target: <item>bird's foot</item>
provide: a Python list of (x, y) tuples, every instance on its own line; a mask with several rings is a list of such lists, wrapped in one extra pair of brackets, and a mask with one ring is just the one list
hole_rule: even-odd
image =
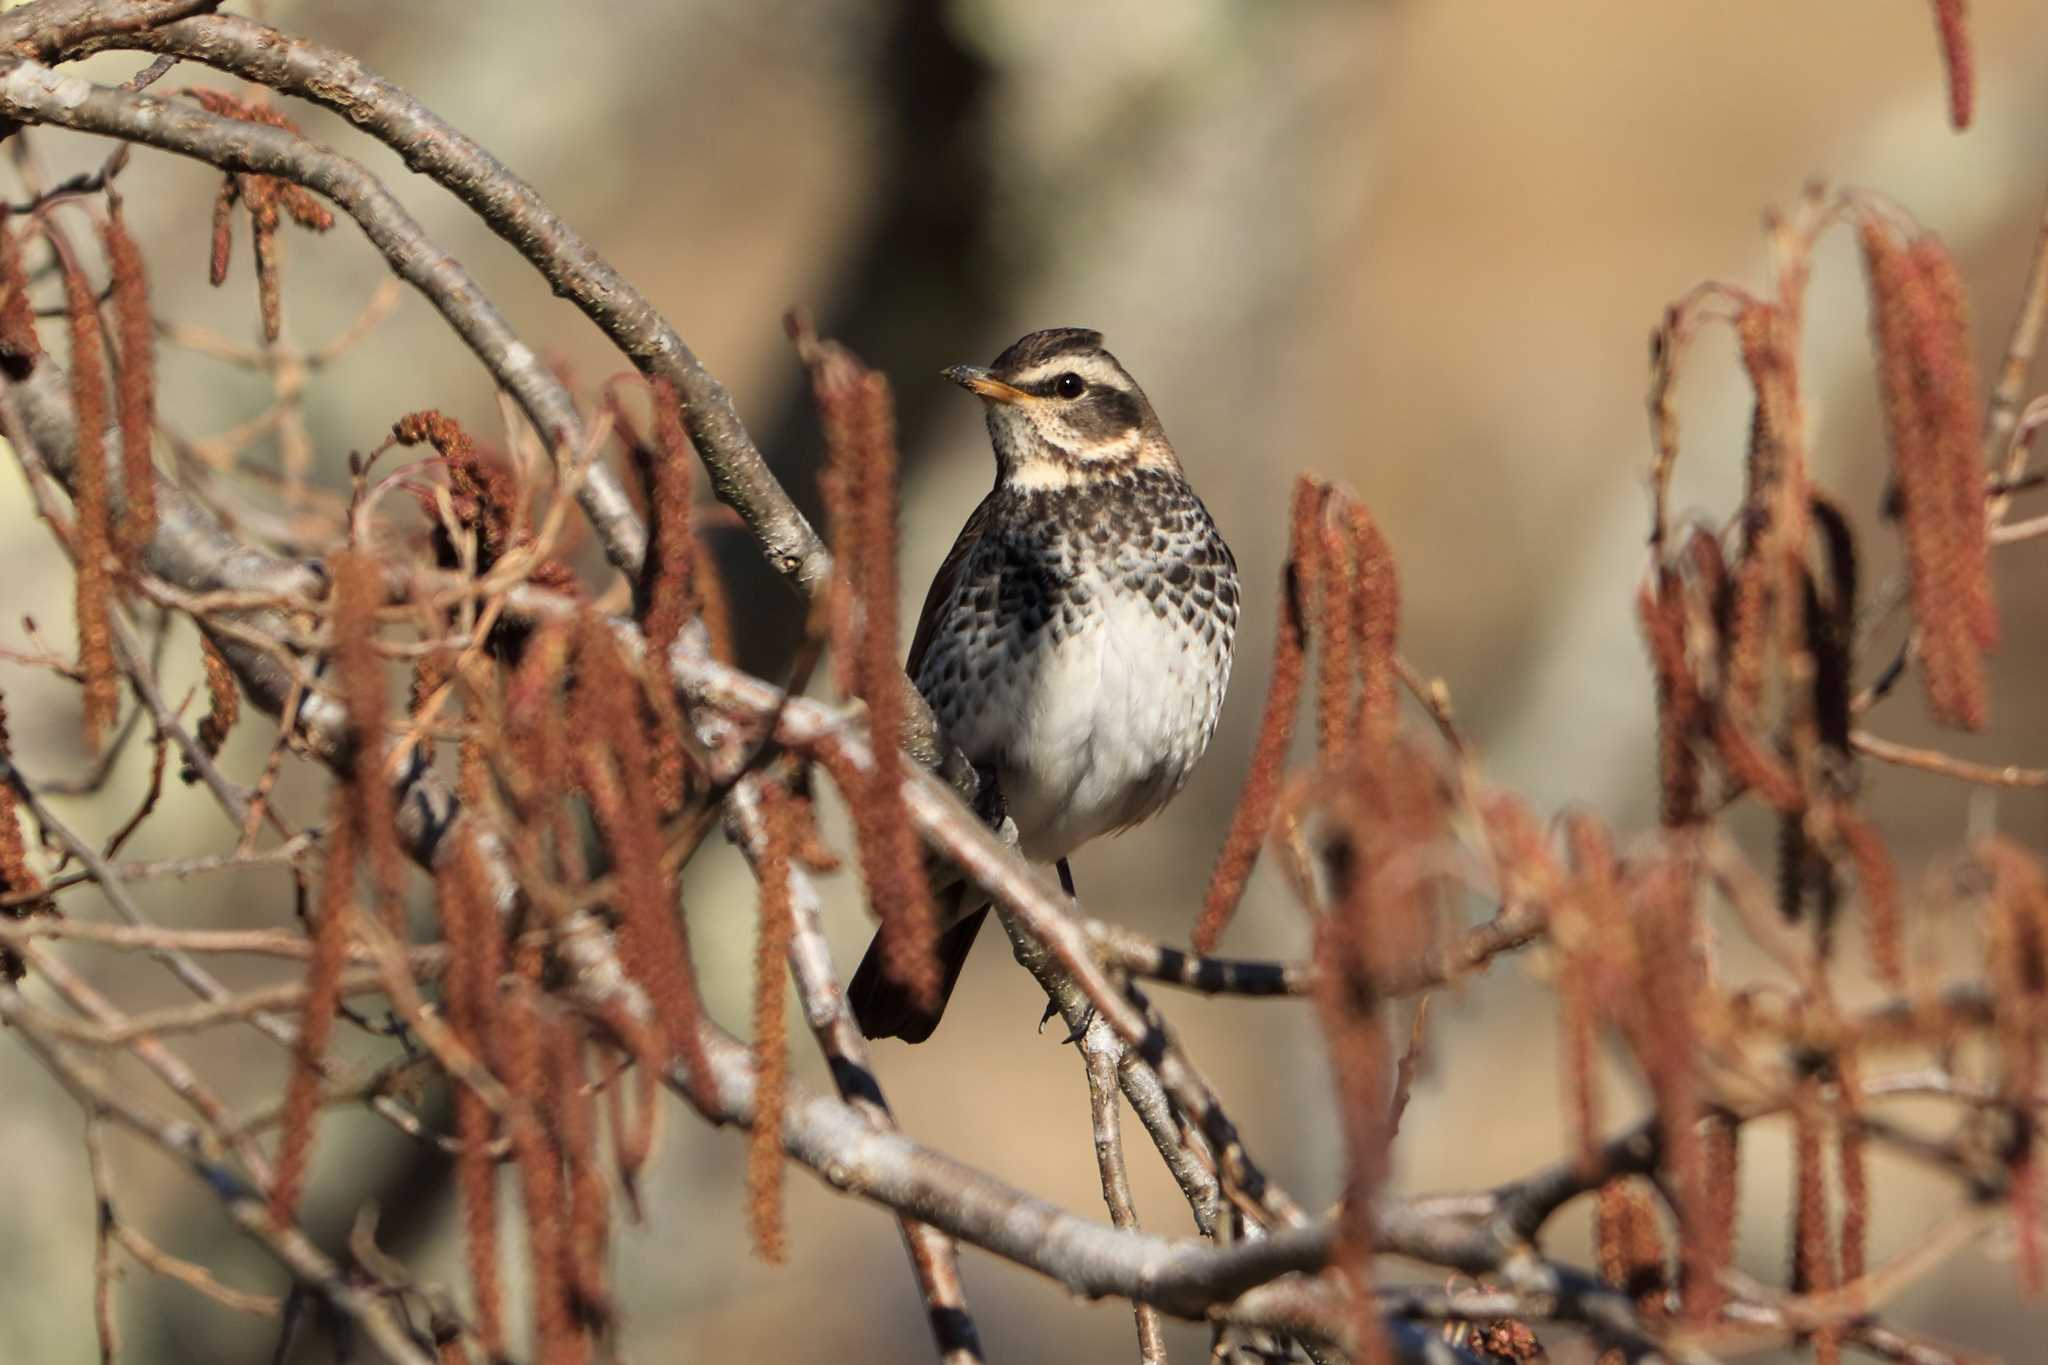
[(1097, 1012), (1092, 1003), (1086, 1009), (1082, 1017), (1073, 1027), (1063, 1041), (1063, 1045), (1079, 1045), (1095, 1019)]
[[(1091, 1003), (1086, 1009), (1082, 1017), (1071, 1029), (1062, 1041), (1063, 1045), (1080, 1043), (1096, 1016), (1097, 1011)], [(1042, 1034), (1046, 1024), (1054, 1018), (1057, 1012), (1057, 1005), (1049, 1000), (1039, 1022), (1038, 1032)]]
[[(1067, 1037), (1059, 1039), (1060, 1045), (1081, 1043), (1081, 1033), (1087, 1032), (1087, 1026), (1096, 1021), (1096, 1007), (1090, 1005), (1082, 1016), (1080, 1021), (1067, 1030)], [(1044, 1013), (1038, 1016), (1038, 1031), (1044, 1034), (1044, 1025), (1048, 1025), (1059, 1012), (1059, 1006), (1048, 1000), (1044, 1005)]]

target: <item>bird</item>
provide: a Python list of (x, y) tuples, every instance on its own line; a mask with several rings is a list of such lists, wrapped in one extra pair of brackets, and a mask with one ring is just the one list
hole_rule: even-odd
[[(1240, 593), (1235, 557), (1184, 471), (1148, 398), (1094, 329), (1064, 327), (1031, 332), (1002, 352), (990, 367), (954, 366), (943, 375), (981, 399), (996, 463), (995, 485), (974, 511), (935, 575), (914, 632), (906, 669), (948, 738), (980, 772), (992, 774), (1028, 860), (1056, 864), (1071, 895), (1067, 856), (1094, 838), (1125, 830), (1155, 815), (1182, 789), (1214, 734), (1230, 678)], [(934, 1006), (885, 972), (878, 935), (849, 983), (847, 997), (864, 1036), (922, 1042), (934, 1031), (989, 907), (964, 883), (947, 891), (939, 912), (940, 989)]]

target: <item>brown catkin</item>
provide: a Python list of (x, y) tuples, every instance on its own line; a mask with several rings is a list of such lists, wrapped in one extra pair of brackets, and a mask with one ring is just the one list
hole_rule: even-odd
[(668, 1053), (682, 1059), (689, 1083), (698, 1094), (709, 1094), (710, 1069), (700, 1032), (701, 1008), (689, 943), (683, 927), (675, 882), (662, 864), (662, 839), (639, 688), (604, 620), (594, 614), (583, 617), (576, 632), (570, 725), (577, 738), (575, 754), (579, 778), (614, 857), (620, 882), (620, 947), (627, 967), (647, 990), (666, 1037)]
[(8, 230), (9, 215), (4, 205), (0, 205), (0, 370), (11, 380), (25, 379), (42, 354), (24, 260), (21, 235)]
[(344, 787), (337, 787), (330, 807), (331, 832), (326, 842), (318, 920), (312, 927), (313, 949), (307, 970), (307, 987), (280, 1126), (280, 1137), (270, 1202), (272, 1216), (284, 1225), (292, 1222), (312, 1151), (323, 1060), (339, 1001), (339, 982), (346, 958), (354, 903), (357, 832), (353, 826), (356, 810)]
[(902, 794), (905, 699), (899, 676), (895, 606), (898, 589), (894, 422), (886, 378), (871, 372), (863, 377), (857, 409), (862, 465), (857, 567), (863, 626), (859, 639), (861, 696), (868, 705), (873, 766), (870, 801), (887, 814), (877, 869), (887, 869), (884, 878), (870, 881), (870, 892), (883, 898), (882, 948), (895, 979), (911, 983), (921, 1004), (936, 1003), (939, 986), (936, 953), (936, 916), (925, 877), (921, 844), (912, 828)]
[[(458, 825), (454, 853), (436, 869), (437, 904), (450, 957), (446, 981), (450, 1024), (458, 1040), (484, 1065), (490, 1054), (503, 943), (481, 889), (489, 885), (470, 830)], [(479, 1334), (490, 1359), (505, 1357), (504, 1308), (498, 1271), (496, 1164), (489, 1150), (494, 1120), (486, 1100), (468, 1085), (456, 1084), (454, 1099), (461, 1150), (457, 1160), (457, 1185), (461, 1203), (465, 1254), (475, 1299)]]
[(282, 264), (279, 238), (280, 214), (276, 193), (276, 182), (264, 177), (245, 177), (241, 197), (250, 215), (252, 252), (258, 286), (259, 309), (265, 340), (274, 344), (282, 337)]
[(1390, 1354), (1370, 1289), (1375, 1195), (1383, 1176), (1389, 1120), (1385, 1103), (1391, 1077), (1391, 1059), (1374, 988), (1361, 969), (1361, 954), (1347, 915), (1335, 912), (1320, 919), (1315, 929), (1316, 1005), (1333, 1073), (1346, 1152), (1346, 1179), (1332, 1260), (1346, 1281), (1357, 1306), (1352, 1325), (1360, 1360), (1387, 1360)]
[(641, 604), (645, 632), (653, 658), (665, 659), (686, 624), (698, 611), (696, 580), (700, 553), (693, 526), (693, 468), (697, 457), (681, 421), (680, 398), (666, 379), (656, 379), (650, 384), (655, 439), (649, 472), (650, 543), (644, 570), (645, 580)]
[(231, 175), (225, 178), (214, 200), (210, 244), (209, 267), (209, 281), (216, 288), (224, 283), (228, 274), (231, 260), (233, 211), (239, 199), (239, 188), (235, 177)]
[(1325, 769), (1335, 772), (1350, 755), (1357, 716), (1355, 704), (1360, 646), (1357, 568), (1352, 540), (1333, 518), (1341, 515), (1342, 495), (1327, 486), (1317, 519), (1320, 548), (1316, 580), (1318, 603), (1316, 620), (1318, 757)]
[(1981, 728), (1988, 717), (1988, 701), (1972, 619), (1972, 597), (1965, 569), (1970, 559), (1968, 544), (1981, 530), (1981, 496), (1975, 531), (1957, 525), (1955, 481), (1942, 456), (1939, 397), (1931, 390), (1930, 360), (1943, 372), (1942, 306), (1923, 270), (1889, 224), (1871, 214), (1859, 222), (1859, 237), (1869, 285), (1880, 395), (1901, 509), (1911, 602), (1928, 705), (1937, 718), (1967, 729)]
[(1932, 0), (1941, 56), (1947, 80), (1949, 109), (1952, 126), (1959, 131), (1966, 129), (1972, 121), (1975, 89), (1974, 66), (1967, 25), (1966, 0)]
[[(699, 614), (696, 580), (699, 548), (695, 537), (692, 470), (697, 456), (682, 425), (677, 392), (664, 380), (654, 380), (650, 387), (656, 442), (652, 448), (635, 446), (649, 508), (649, 543), (635, 596), (651, 660), (666, 661), (688, 622)], [(665, 816), (677, 814), (687, 802), (691, 765), (683, 718), (670, 693), (656, 688), (652, 697), (656, 719), (653, 738), (656, 750), (653, 766)]]
[(1746, 716), (1755, 712), (1762, 698), (1766, 654), (1769, 646), (1769, 564), (1765, 555), (1749, 552), (1733, 569), (1727, 625), (1721, 641), (1724, 684), (1721, 710), (1733, 709)]
[(1910, 262), (1924, 281), (1933, 323), (1916, 341), (1939, 464), (1952, 504), (1954, 554), (1952, 589), (1957, 592), (1972, 639), (1981, 651), (1997, 647), (2000, 629), (1991, 572), (1986, 502), (1986, 471), (1978, 443), (1983, 424), (1981, 386), (1970, 333), (1966, 294), (1954, 256), (1936, 234), (1922, 233), (1909, 246)]
[(2037, 1129), (2038, 1121), (2027, 1111), (2017, 1111), (2012, 1119), (2018, 1130), (2011, 1155), (2008, 1175), (2010, 1216), (2016, 1231), (2020, 1283), (2028, 1294), (2038, 1296), (2048, 1282), (2048, 1255), (2043, 1252), (2040, 1138)]
[[(1601, 1094), (1596, 1049), (1598, 1028), (1611, 1011), (1607, 1001), (1610, 981), (1627, 982), (1634, 980), (1633, 956), (1619, 895), (1619, 867), (1610, 833), (1595, 817), (1576, 811), (1565, 821), (1565, 839), (1573, 881), (1569, 896), (1561, 900), (1564, 911), (1553, 915), (1553, 937), (1563, 952), (1558, 987), (1568, 1112), (1574, 1132), (1581, 1169), (1591, 1173), (1597, 1164), (1600, 1144)], [(1608, 959), (1623, 955), (1619, 968)]]
[(831, 769), (852, 808), (861, 869), (871, 903), (880, 921), (879, 942), (886, 977), (908, 988), (920, 1009), (932, 1009), (938, 1000), (937, 919), (924, 870), (922, 850), (903, 798), (906, 699), (897, 653), (897, 450), (888, 382), (837, 344), (811, 342), (803, 347), (828, 448), (829, 468), (823, 482), (842, 581), (829, 598), (835, 675), (841, 687), (866, 703), (872, 763), (864, 774), (843, 763)]
[(1703, 527), (1694, 527), (1683, 548), (1683, 560), (1691, 570), (1697, 595), (1704, 608), (1703, 619), (1693, 622), (1695, 629), (1707, 629), (1717, 648), (1720, 644), (1721, 614), (1729, 584), (1728, 570), (1720, 539), (1713, 531)]
[(538, 1116), (548, 1110), (550, 1087), (544, 1037), (547, 1025), (535, 990), (527, 982), (509, 992), (499, 1013), (503, 1080), (515, 1103), (508, 1118), (514, 1159), (519, 1177), (531, 1267), (536, 1360), (542, 1365), (581, 1365), (586, 1353), (571, 1310), (566, 1273), (569, 1223), (559, 1153)]
[(419, 657), (414, 667), (405, 705), (406, 715), (417, 718), (423, 709), (440, 690), (452, 681), (454, 668), (460, 657), (460, 651), (445, 644), (432, 646)]
[[(406, 447), (429, 443), (439, 455), (449, 478), (449, 504), (459, 525), (473, 533), (476, 540), (476, 567), (479, 572), (490, 570), (507, 551), (529, 537), (520, 523), (519, 493), (514, 477), (499, 459), (485, 457), (461, 424), (434, 409), (423, 409), (406, 415), (393, 424), (393, 440)], [(445, 526), (436, 526), (433, 543), (437, 562), (444, 568), (461, 567), (461, 557)], [(420, 494), (422, 507), (431, 517), (437, 511), (431, 494)]]
[(1481, 797), (1479, 814), (1487, 848), (1506, 898), (1520, 904), (1548, 905), (1562, 892), (1567, 882), (1544, 827), (1521, 798), (1505, 790), (1494, 790)]
[(1791, 767), (1779, 756), (1766, 751), (1752, 738), (1737, 719), (1722, 708), (1713, 719), (1712, 739), (1728, 773), (1732, 778), (1755, 791), (1768, 804), (1781, 813), (1794, 814), (1804, 809), (1806, 795)]
[(1896, 869), (1889, 850), (1875, 824), (1843, 804), (1836, 809), (1834, 825), (1848, 854), (1862, 894), (1866, 947), (1874, 971), (1887, 984), (1900, 989), (1905, 983), (1902, 906)]
[(782, 787), (765, 783), (761, 790), (766, 837), (758, 871), (760, 887), (759, 922), (754, 969), (753, 1054), (756, 1083), (756, 1113), (748, 1138), (747, 1195), (750, 1228), (756, 1252), (766, 1262), (780, 1264), (786, 1255), (782, 1200), (783, 1173), (782, 1118), (787, 1096), (788, 1064), (787, 1022), (784, 997), (785, 965), (794, 929), (790, 872), (802, 834), (795, 799)]
[[(1990, 876), (1993, 915), (1987, 924), (1990, 955), (1988, 970), (1996, 1000), (2002, 1046), (2008, 1068), (2025, 1064), (2040, 1044), (2033, 1032), (2035, 1007), (2048, 998), (2048, 876), (2035, 856), (2017, 842), (2002, 836), (1981, 841), (1976, 856)], [(2027, 1076), (2016, 1092), (2026, 1092)]]
[(1399, 628), (1400, 595), (1397, 566), (1388, 542), (1366, 505), (1353, 497), (1343, 500), (1357, 579), (1354, 629), (1359, 643), (1360, 699), (1355, 735), (1365, 743), (1381, 747), (1392, 740), (1398, 720), (1398, 665), (1396, 653)]
[[(1409, 979), (1424, 962), (1434, 939), (1434, 899), (1429, 881), (1414, 877), (1406, 859), (1441, 836), (1444, 817), (1444, 796), (1434, 763), (1416, 745), (1397, 743), (1382, 750), (1355, 748), (1349, 770), (1332, 778), (1325, 811), (1331, 835), (1325, 841), (1334, 910), (1346, 926), (1343, 943), (1358, 978), (1376, 992), (1386, 983)], [(1519, 875), (1502, 864), (1496, 819), (1502, 812), (1491, 806), (1482, 812), (1503, 882)]]
[(1291, 507), (1289, 553), (1283, 571), (1272, 668), (1250, 767), (1222, 849), (1205, 894), (1202, 912), (1193, 933), (1193, 946), (1199, 954), (1213, 952), (1238, 905), (1278, 807), (1285, 766), (1304, 680), (1308, 625), (1303, 563), (1315, 534), (1315, 519), (1322, 494), (1320, 486), (1306, 475), (1296, 479)]
[(1560, 1049), (1563, 1064), (1567, 1111), (1581, 1170), (1592, 1171), (1596, 1166), (1600, 1143), (1600, 1095), (1596, 1054), (1598, 1017), (1595, 993), (1582, 957), (1574, 953), (1561, 962), (1556, 985), (1559, 1003)]
[(403, 875), (405, 860), (398, 843), (394, 791), (385, 773), (387, 683), (376, 640), (377, 612), (384, 598), (383, 572), (376, 558), (364, 552), (348, 551), (332, 556), (333, 603), (330, 620), (336, 672), (348, 718), (348, 756), (344, 788), (354, 800), (356, 828), (367, 852), (377, 910), (393, 933), (404, 936)]
[(564, 678), (574, 631), (567, 622), (555, 621), (544, 625), (532, 638), (513, 671), (507, 686), (504, 706), (508, 726), (516, 731), (537, 733), (540, 721), (548, 716), (561, 714), (556, 702), (556, 692)]
[[(1793, 1105), (1795, 1187), (1791, 1287), (1796, 1294), (1823, 1295), (1836, 1288), (1836, 1272), (1828, 1214), (1823, 1145), (1824, 1120), (1818, 1078), (1805, 1080)], [(1840, 1355), (1840, 1329), (1830, 1326), (1813, 1333), (1812, 1342), (1815, 1362), (1836, 1362)]]
[[(1791, 321), (1782, 307), (1753, 301), (1742, 307), (1735, 324), (1742, 362), (1754, 392), (1746, 497), (1748, 511), (1766, 515), (1747, 524), (1750, 531), (1780, 530), (1794, 547), (1804, 543), (1797, 527), (1778, 527), (1773, 524), (1782, 510), (1776, 494), (1789, 483), (1803, 485), (1805, 471), (1800, 467), (1798, 390)], [(1763, 541), (1754, 535), (1745, 542), (1745, 555), (1757, 549)]]
[[(282, 329), (281, 279), (277, 231), (284, 215), (311, 231), (325, 231), (333, 226), (334, 215), (306, 188), (258, 173), (230, 173), (215, 201), (208, 277), (216, 287), (226, 279), (231, 249), (232, 209), (239, 198), (249, 213), (258, 279), (259, 303), (267, 342), (279, 341)], [(299, 130), (294, 122), (265, 103), (241, 99), (226, 91), (189, 86), (181, 92), (217, 116), (270, 126), (296, 135)]]
[(239, 691), (231, 668), (211, 636), (201, 633), (202, 660), (208, 695), (208, 712), (198, 727), (197, 738), (203, 751), (210, 757), (218, 756), (239, 717)]
[(153, 441), (156, 373), (154, 323), (150, 310), (147, 277), (141, 255), (122, 218), (118, 199), (111, 199), (103, 236), (111, 271), (111, 290), (119, 352), (117, 392), (117, 422), (121, 440), (125, 502), (120, 529), (121, 548), (132, 570), (139, 570), (141, 554), (155, 535), (156, 494), (151, 452)]
[[(35, 895), (43, 891), (44, 884), (29, 863), (27, 846), (23, 835), (16, 793), (9, 782), (0, 779), (0, 896)], [(0, 912), (10, 918), (22, 918), (32, 914), (54, 912), (54, 902), (46, 898), (16, 904)], [(0, 980), (17, 981), (24, 970), (21, 958), (10, 950), (0, 950)], [(0, 759), (10, 755), (4, 696), (0, 696)]]
[(1610, 1286), (1630, 1296), (1645, 1316), (1655, 1320), (1664, 1317), (1664, 1298), (1670, 1281), (1667, 1260), (1652, 1199), (1641, 1182), (1629, 1179), (1607, 1181), (1598, 1191), (1595, 1212), (1595, 1246), (1601, 1276)]
[(2042, 1085), (2044, 1036), (2048, 1036), (2048, 874), (2030, 851), (2005, 837), (1993, 837), (1978, 844), (1975, 858), (1990, 879), (1989, 906), (1984, 916), (1997, 1045), (1999, 1090), (2012, 1131), (2005, 1148), (2011, 1217), (2017, 1231), (2019, 1272), (2022, 1286), (2039, 1293), (2044, 1283), (2044, 1252), (2039, 1224), (2041, 1193), (2037, 1098)]
[(1837, 1142), (1837, 1160), (1843, 1205), (1839, 1239), (1839, 1274), (1842, 1285), (1852, 1284), (1866, 1274), (1869, 1219), (1869, 1187), (1862, 1119), (1862, 1101), (1858, 1070), (1853, 1057), (1845, 1054), (1836, 1058), (1837, 1096), (1834, 1114)]
[[(1703, 1223), (1697, 1235), (1705, 1242), (1702, 1252), (1691, 1264), (1719, 1268), (1732, 1264), (1738, 1223), (1740, 1184), (1740, 1131), (1736, 1120), (1723, 1110), (1711, 1111), (1700, 1130)], [(1718, 1277), (1688, 1278), (1682, 1289), (1686, 1317), (1695, 1322), (1713, 1321), (1726, 1294)]]
[(608, 1243), (609, 1213), (608, 1189), (596, 1162), (596, 1098), (585, 1067), (583, 1032), (574, 1019), (557, 1014), (551, 1028), (552, 1099), (549, 1112), (563, 1160), (568, 1187), (569, 1224), (565, 1248), (567, 1280), (580, 1321), (601, 1323), (609, 1320), (613, 1312), (605, 1275), (605, 1256)]
[(1700, 712), (1700, 693), (1687, 659), (1686, 643), (1687, 607), (1680, 578), (1675, 569), (1660, 569), (1654, 588), (1646, 583), (1638, 593), (1638, 614), (1656, 678), (1662, 822), (1670, 829), (1693, 823), (1699, 816), (1700, 779), (1698, 755), (1692, 740)]
[(75, 415), (76, 601), (80, 668), (83, 675), (83, 726), (87, 747), (95, 751), (119, 711), (118, 679), (112, 645), (112, 580), (108, 560), (113, 547), (109, 480), (104, 435), (107, 423), (106, 358), (96, 302), (89, 284), (67, 253), (60, 250), (71, 346), (71, 395)]
[[(1429, 761), (1415, 748), (1398, 744), (1381, 751), (1359, 750), (1353, 771), (1330, 780), (1324, 851), (1335, 906), (1317, 920), (1314, 933), (1315, 1005), (1332, 1068), (1346, 1152), (1346, 1195), (1339, 1222), (1337, 1260), (1362, 1285), (1373, 1246), (1373, 1201), (1385, 1178), (1390, 1122), (1387, 1099), (1393, 1075), (1392, 1050), (1386, 1035), (1381, 983), (1413, 962), (1426, 945), (1429, 888), (1393, 871), (1399, 858), (1434, 841), (1443, 819), (1442, 799)], [(1360, 1323), (1361, 1341), (1371, 1343), (1378, 1329)]]
[(1696, 954), (1698, 927), (1697, 868), (1682, 854), (1652, 862), (1638, 873), (1633, 888), (1633, 921), (1641, 1003), (1633, 1040), (1655, 1104), (1664, 1166), (1674, 1195), (1686, 1284), (1715, 1282), (1722, 1267), (1711, 1261), (1711, 1239), (1701, 1234), (1711, 1224), (1698, 1128), (1700, 1098), (1697, 1071), (1697, 1009), (1701, 982)]

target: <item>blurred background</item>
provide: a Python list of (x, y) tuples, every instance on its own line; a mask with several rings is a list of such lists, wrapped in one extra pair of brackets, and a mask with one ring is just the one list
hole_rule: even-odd
[[(1583, 806), (1636, 831), (1655, 823), (1651, 688), (1631, 608), (1647, 529), (1646, 341), (1665, 304), (1702, 278), (1765, 284), (1760, 216), (1817, 176), (1885, 191), (1954, 246), (1972, 288), (1980, 356), (2002, 350), (2048, 187), (2048, 9), (2030, 0), (1977, 0), (1977, 125), (1954, 134), (1926, 4), (1359, 3), (1354, 0), (901, 0), (358, 4), (273, 3), (265, 17), (350, 50), (492, 149), (653, 299), (725, 384), (777, 470), (810, 508), (820, 442), (779, 316), (799, 304), (894, 379), (905, 455), (905, 612), (993, 475), (977, 405), (937, 376), (1047, 325), (1095, 326), (1147, 390), (1240, 560), (1250, 607), (1221, 736), (1171, 817), (1081, 854), (1075, 872), (1090, 911), (1184, 940), (1239, 785), (1265, 682), (1289, 477), (1303, 467), (1348, 480), (1372, 505), (1400, 557), (1406, 656), (1446, 682), (1492, 780), (1524, 793), (1542, 815)], [(738, 1133), (707, 1131), (673, 1113), (656, 1159), (646, 1225), (620, 1231), (615, 1268), (629, 1359), (926, 1359), (928, 1333), (889, 1217), (790, 1174), (791, 1263), (767, 1269), (745, 1253)], [(1081, 1063), (1035, 1023), (1042, 998), (990, 935), (932, 1044), (877, 1047), (879, 1075), (907, 1131), (1068, 1207), (1101, 1216)], [(1504, 962), (1435, 1006), (1428, 1059), (1394, 1157), (1400, 1190), (1486, 1186), (1564, 1152), (1551, 1007), (1537, 958)], [(76, 1361), (92, 1355), (90, 1201), (74, 1106), (18, 1047), (0, 1046), (0, 1361)], [(1304, 1008), (1171, 997), (1164, 1003), (1266, 1166), (1312, 1208), (1336, 1196), (1341, 1169), (1321, 1047)], [(497, 411), (481, 369), (412, 295), (310, 389), (306, 412), (320, 477), (332, 482), (406, 410), (436, 405), (489, 432)], [(1872, 583), (1897, 562), (1874, 514), (1884, 474), (1857, 262), (1840, 234), (1821, 253), (1805, 356), (1816, 476), (1855, 512)], [(375, 1121), (340, 1115), (322, 1132), (309, 1215), (332, 1246), (365, 1199), (382, 1207), (385, 1245), (461, 1286), (449, 1168)], [(592, 328), (457, 204), (331, 115), (293, 107), (304, 129), (384, 174), (435, 236), (473, 270), (525, 338), (593, 384), (622, 368)], [(254, 342), (257, 313), (244, 240), (225, 290), (204, 283), (212, 172), (144, 151), (121, 180), (163, 314)], [(1884, 735), (2007, 762), (2048, 762), (2048, 714), (2038, 704), (2048, 606), (2039, 541), (2000, 552), (2005, 632), (1988, 737), (1937, 735), (1906, 688), (1873, 721)], [(964, 1274), (991, 1361), (1128, 1358), (1131, 1317), (968, 1251)], [(1730, 345), (1711, 332), (1686, 371), (1676, 504), (1722, 518), (1735, 503), (1749, 408)], [(1965, 1253), (1890, 1307), (1901, 1324), (2028, 1359), (2041, 1323), (1994, 1246)], [(281, 1283), (180, 1173), (117, 1137), (118, 1206), (166, 1245), (253, 1289)], [(2038, 795), (1975, 796), (1935, 777), (1867, 770), (1876, 810), (1910, 868), (1971, 832), (1999, 827), (2039, 846), (2048, 804)], [(122, 1330), (140, 1361), (265, 1361), (276, 1333), (136, 1270), (121, 1289)], [(0, 473), (0, 643), (22, 647), (24, 614), (70, 648), (70, 573), (14, 473)], [(697, 860), (687, 890), (691, 930), (716, 1017), (745, 1026), (752, 885), (722, 847)], [(324, 240), (288, 235), (289, 335), (310, 347), (345, 327), (384, 272), (346, 221)], [(19, 762), (41, 780), (82, 772), (75, 690), (0, 662)], [(263, 378), (166, 350), (163, 419), (192, 437), (225, 430), (268, 402)], [(1746, 1129), (1742, 1264), (1774, 1280), (1785, 1266), (1787, 1132)], [(275, 873), (152, 887), (150, 907), (164, 923), (288, 923), (288, 881)], [(801, 625), (795, 602), (731, 532), (722, 548), (751, 663), (772, 665)], [(1882, 1163), (1872, 1262), (1906, 1247), (1958, 1194)], [(1306, 931), (1276, 882), (1260, 874), (1226, 946), (1239, 954), (1298, 954)], [(228, 847), (232, 835), (210, 807), (175, 801), (130, 846), (136, 858)], [(194, 1059), (238, 1072), (245, 1104), (279, 1084), (284, 1058), (244, 1035), (215, 1036)], [(1186, 1209), (1134, 1128), (1131, 1166), (1148, 1228), (1189, 1233)], [(88, 831), (112, 830), (130, 811), (148, 762), (136, 746), (103, 799), (60, 803)], [(835, 880), (834, 951), (850, 969), (869, 929), (847, 875)], [(35, 132), (53, 176), (98, 163), (103, 145)], [(1557, 1251), (1582, 1255), (1591, 1213), (1580, 1205), (1554, 1223)], [(245, 722), (227, 762), (253, 776), (270, 734)], [(198, 676), (190, 633), (171, 636), (172, 697)], [(294, 814), (317, 820), (316, 777), (287, 771)], [(1615, 1067), (1608, 1119), (1621, 1123), (1641, 1099)], [(128, 999), (174, 1003), (168, 984), (136, 973)], [(1199, 1359), (1207, 1334), (1174, 1326), (1175, 1357)], [(89, 70), (119, 80), (143, 60), (109, 56)], [(228, 82), (188, 66), (157, 88)]]

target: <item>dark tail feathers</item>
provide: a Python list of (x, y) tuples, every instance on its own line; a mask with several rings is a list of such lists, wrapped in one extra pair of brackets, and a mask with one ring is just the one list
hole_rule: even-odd
[(936, 1028), (961, 973), (976, 936), (989, 911), (985, 905), (943, 931), (936, 946), (941, 975), (937, 1002), (929, 1009), (921, 1008), (908, 988), (889, 978), (884, 969), (879, 932), (872, 942), (848, 986), (848, 998), (854, 1017), (864, 1036), (870, 1039), (894, 1037), (912, 1044), (924, 1042)]

